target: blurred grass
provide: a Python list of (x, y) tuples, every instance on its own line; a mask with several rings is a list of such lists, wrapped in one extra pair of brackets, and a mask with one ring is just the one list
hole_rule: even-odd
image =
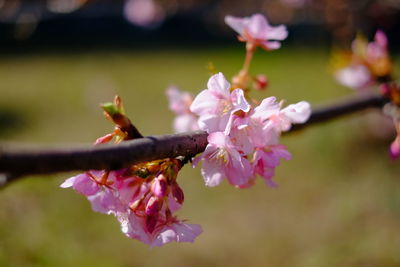
[[(161, 248), (152, 249), (121, 234), (118, 223), (113, 217), (92, 212), (88, 202), (81, 196), (71, 190), (61, 190), (58, 186), (69, 174), (45, 177), (33, 177), (16, 182), (0, 192), (0, 266), (400, 266), (400, 187), (398, 162), (389, 160), (386, 151), (391, 138), (378, 138), (370, 128), (383, 129), (381, 118), (371, 111), (307, 129), (282, 139), (295, 157), (289, 162), (283, 162), (275, 176), (280, 186), (274, 189), (268, 188), (259, 180), (255, 187), (245, 190), (237, 190), (225, 184), (215, 188), (205, 188), (198, 171), (185, 167), (180, 176), (180, 182), (185, 191), (185, 204), (179, 215), (203, 226), (204, 232), (194, 244), (171, 244)], [(5, 112), (12, 112), (21, 124), (6, 123), (0, 126), (2, 141), (48, 144), (88, 143), (110, 130), (113, 126), (103, 118), (97, 103), (111, 100), (115, 93), (122, 95), (128, 115), (144, 135), (170, 133), (173, 115), (168, 111), (163, 89), (174, 83), (182, 89), (195, 93), (205, 88), (208, 77), (206, 66), (209, 60), (228, 77), (233, 76), (242, 64), (243, 51), (236, 47), (219, 49), (101, 52), (58, 54), (49, 53), (4, 57), (0, 59), (0, 105)], [(307, 100), (313, 104), (324, 103), (352, 94), (349, 90), (336, 85), (332, 79), (327, 66), (329, 55), (325, 49), (289, 48), (266, 54), (258, 50), (251, 69), (253, 74), (266, 73), (271, 81), (269, 91), (253, 95), (257, 97), (273, 95), (291, 102)]]

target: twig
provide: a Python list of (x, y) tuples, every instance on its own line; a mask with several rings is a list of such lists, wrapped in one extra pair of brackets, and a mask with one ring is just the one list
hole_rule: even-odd
[[(110, 169), (109, 170), (119, 169), (137, 163), (152, 160), (170, 157), (185, 156), (183, 157), (193, 156), (204, 151), (207, 144), (207, 134), (201, 131), (179, 134), (156, 136), (151, 136), (123, 142), (119, 144), (110, 145), (84, 146), (65, 149), (58, 148), (43, 150), (20, 150), (0, 148), (0, 172), (1, 182), (0, 187), (22, 176), (38, 174), (47, 174), (66, 171)], [(300, 125), (296, 125), (289, 131), (292, 132), (313, 124), (330, 120), (341, 116), (372, 107), (379, 108), (389, 101), (381, 96), (374, 95), (355, 99), (350, 99), (324, 107), (314, 109), (309, 119), (306, 123)]]

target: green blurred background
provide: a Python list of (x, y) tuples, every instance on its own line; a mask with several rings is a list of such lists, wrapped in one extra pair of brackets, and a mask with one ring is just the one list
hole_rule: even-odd
[[(0, 191), (0, 266), (245, 266), (398, 266), (400, 262), (400, 198), (399, 163), (388, 158), (387, 149), (390, 139), (378, 139), (370, 129), (381, 124), (371, 124), (373, 110), (314, 127), (282, 138), (294, 156), (290, 162), (284, 162), (278, 169), (276, 176), (279, 187), (274, 189), (268, 188), (259, 180), (255, 187), (244, 190), (235, 189), (225, 184), (215, 188), (205, 188), (198, 169), (184, 168), (179, 179), (186, 195), (185, 205), (178, 215), (203, 226), (204, 232), (194, 244), (171, 244), (161, 248), (150, 249), (137, 241), (128, 239), (120, 232), (118, 223), (113, 217), (92, 212), (88, 202), (84, 197), (71, 190), (60, 189), (58, 185), (71, 174), (25, 178)], [(4, 139), (9, 141), (46, 144), (88, 143), (110, 130), (113, 126), (104, 119), (97, 103), (110, 100), (115, 93), (122, 95), (129, 116), (145, 135), (170, 133), (173, 116), (168, 110), (164, 92), (166, 86), (174, 83), (182, 89), (196, 93), (204, 88), (208, 77), (206, 66), (209, 59), (229, 77), (240, 67), (243, 56), (242, 47), (239, 43), (236, 47), (205, 50), (171, 50), (76, 53), (68, 55), (46, 54), (4, 58), (0, 61), (1, 101), (2, 108), (15, 115), (13, 127), (2, 126)], [(328, 52), (324, 50), (290, 47), (271, 53), (258, 51), (252, 67), (253, 73), (266, 72), (272, 82), (269, 90), (257, 96), (274, 95), (291, 103), (305, 99), (313, 104), (326, 103), (351, 94), (349, 90), (335, 84), (327, 70)]]
[[(293, 154), (293, 159), (278, 166), (276, 177), (279, 187), (273, 189), (265, 186), (260, 178), (254, 187), (243, 190), (236, 189), (224, 183), (216, 188), (206, 188), (198, 170), (186, 166), (180, 174), (179, 181), (185, 193), (185, 203), (178, 217), (202, 225), (204, 232), (193, 244), (171, 244), (155, 249), (122, 235), (118, 223), (113, 217), (92, 212), (88, 201), (76, 192), (59, 188), (59, 184), (74, 172), (42, 177), (28, 177), (12, 184), (0, 191), (0, 266), (400, 266), (400, 197), (399, 162), (390, 160), (387, 151), (394, 134), (377, 111), (370, 110), (324, 124), (313, 126), (299, 132), (283, 137), (282, 141)], [(112, 129), (111, 123), (103, 118), (99, 103), (111, 100), (116, 93), (122, 96), (128, 115), (144, 135), (170, 134), (173, 115), (168, 109), (164, 91), (167, 86), (173, 84), (184, 90), (196, 93), (205, 88), (209, 75), (207, 66), (210, 61), (229, 78), (240, 69), (244, 55), (243, 44), (235, 43), (232, 36), (232, 43), (207, 46), (170, 46), (97, 49), (37, 49), (28, 52), (19, 50), (0, 55), (0, 135), (3, 142), (24, 145), (38, 144), (43, 146), (89, 143)], [(354, 92), (335, 83), (328, 66), (330, 52), (329, 47), (317, 44), (300, 46), (293, 43), (280, 50), (269, 53), (257, 51), (251, 70), (252, 74), (265, 73), (271, 81), (267, 91), (252, 94), (260, 98), (273, 95), (290, 103), (307, 100), (316, 106), (349, 96), (355, 96)]]

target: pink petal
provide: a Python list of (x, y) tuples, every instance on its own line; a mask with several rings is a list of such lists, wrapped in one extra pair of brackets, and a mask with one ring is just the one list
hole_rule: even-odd
[(269, 26), (267, 21), (265, 17), (261, 14), (256, 14), (252, 16), (251, 17), (247, 27), (250, 35), (255, 39), (266, 39), (268, 34)]
[(175, 231), (177, 235), (177, 242), (194, 242), (195, 238), (203, 232), (203, 231), (200, 225), (196, 224), (195, 224), (178, 223), (174, 225)]
[(181, 208), (181, 204), (180, 204), (175, 200), (171, 194), (169, 194), (168, 197), (168, 207), (172, 213), (177, 211)]
[(376, 34), (375, 35), (375, 42), (381, 46), (382, 48), (386, 48), (388, 44), (388, 41), (386, 36), (384, 32), (380, 30), (377, 30)]
[(222, 73), (220, 71), (220, 73), (213, 75), (209, 80), (207, 86), (209, 91), (210, 91), (215, 95), (220, 97), (221, 98), (228, 99), (230, 95), (230, 88), (231, 86)]
[(210, 134), (209, 134), (207, 138), (207, 141), (211, 144), (217, 147), (225, 147), (229, 145), (227, 144), (231, 144), (229, 140), (229, 137), (227, 136), (222, 132), (214, 132)]
[(282, 158), (286, 160), (291, 160), (292, 156), (290, 152), (289, 152), (285, 146), (281, 145), (276, 145), (271, 148), (275, 156), (279, 158)]
[(191, 98), (190, 94), (181, 92), (179, 89), (174, 86), (170, 86), (166, 91), (166, 94), (168, 98), (169, 104), (169, 108), (177, 114), (182, 114), (186, 113), (191, 103)]
[(212, 187), (216, 186), (220, 184), (224, 178), (222, 167), (218, 163), (207, 161), (209, 160), (204, 160), (201, 171), (206, 186)]
[(268, 33), (268, 39), (275, 40), (283, 40), (287, 38), (288, 34), (288, 32), (285, 25), (278, 25), (280, 26), (270, 27), (269, 26)]
[(249, 18), (242, 18), (230, 16), (228, 15), (229, 16), (225, 16), (225, 23), (231, 27), (233, 29), (240, 35), (243, 35), (243, 32), (245, 28), (249, 21)]
[(151, 244), (152, 247), (159, 247), (176, 240), (177, 239), (177, 235), (174, 229), (167, 227), (169, 228), (165, 228), (159, 233)]
[(152, 244), (151, 237), (146, 231), (145, 228), (145, 224), (144, 219), (135, 215), (135, 214), (131, 212), (129, 213), (121, 213), (117, 214), (117, 217), (121, 224), (121, 229), (124, 234), (131, 238), (136, 239), (146, 244), (150, 245)]
[(244, 94), (243, 90), (238, 88), (239, 89), (235, 89), (231, 94), (231, 97), (234, 108), (232, 111), (233, 112), (237, 112), (235, 111), (241, 110), (245, 112), (247, 112), (249, 111), (251, 106), (250, 106), (245, 97)]
[(372, 76), (368, 68), (363, 65), (356, 65), (354, 66), (350, 66), (339, 70), (335, 73), (335, 77), (338, 82), (345, 86), (355, 89), (360, 89), (364, 88), (368, 86), (372, 80)]
[(311, 107), (309, 103), (305, 101), (302, 101), (295, 104), (292, 104), (283, 109), (281, 112), (290, 119), (291, 123), (303, 123), (307, 121), (311, 114)]
[(117, 212), (122, 212), (126, 210), (126, 208), (113, 193), (110, 189), (106, 189), (102, 191), (100, 191), (94, 195), (88, 196), (88, 199), (91, 203), (92, 209), (96, 212), (98, 212), (106, 214), (114, 214)]
[(198, 122), (197, 124), (198, 118), (193, 114), (183, 114), (185, 115), (180, 115), (175, 118), (173, 124), (174, 129), (175, 133), (180, 133), (185, 132), (198, 130), (199, 129)]
[(86, 173), (82, 173), (84, 174), (77, 175), (75, 180), (74, 183), (73, 188), (80, 193), (87, 196), (93, 195), (97, 193), (99, 191), (100, 187), (97, 183), (90, 178)]
[(190, 111), (200, 116), (212, 113), (214, 113), (218, 107), (218, 105), (220, 100), (214, 96), (210, 90), (203, 90), (196, 96), (193, 102), (190, 107)]
[(273, 115), (279, 113), (280, 108), (279, 103), (276, 102), (276, 98), (274, 97), (270, 97), (263, 99), (259, 106), (257, 106), (254, 110), (254, 114), (250, 117), (257, 119), (264, 121), (264, 120), (268, 119)]
[(150, 246), (158, 246), (156, 247), (162, 246), (173, 241), (180, 242), (194, 242), (197, 236), (202, 233), (202, 227), (196, 224), (187, 224), (179, 222), (167, 227), (166, 227), (160, 232)]
[(75, 181), (77, 176), (73, 176), (75, 177), (71, 177), (65, 180), (60, 186), (62, 188), (67, 188), (73, 186), (73, 185)]
[(230, 114), (220, 115), (208, 114), (210, 115), (205, 115), (201, 116), (198, 120), (198, 124), (199, 128), (208, 132), (209, 133), (223, 131), (225, 130), (228, 124), (230, 116)]
[(275, 50), (280, 48), (281, 47), (281, 43), (277, 41), (264, 41), (266, 42), (262, 42), (262, 44), (264, 48), (264, 49), (269, 50)]
[(252, 173), (251, 165), (250, 164), (247, 159), (246, 159), (242, 157), (241, 158), (240, 160), (235, 159), (232, 159), (230, 163), (225, 170), (227, 177), (228, 181), (233, 185), (237, 186), (241, 186), (247, 184)]

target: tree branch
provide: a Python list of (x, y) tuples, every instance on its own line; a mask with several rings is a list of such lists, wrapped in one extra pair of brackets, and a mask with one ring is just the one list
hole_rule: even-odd
[[(0, 186), (4, 185), (22, 176), (38, 174), (47, 174), (68, 171), (76, 171), (108, 169), (111, 170), (127, 167), (133, 164), (141, 162), (170, 157), (186, 156), (193, 156), (204, 151), (207, 144), (207, 134), (201, 131), (187, 133), (157, 136), (150, 136), (133, 140), (126, 141), (119, 144), (90, 145), (71, 148), (57, 148), (42, 150), (16, 150), (14, 147), (9, 149), (4, 147), (0, 147)], [(372, 107), (379, 108), (389, 101), (385, 97), (373, 95), (361, 98), (349, 99), (324, 107), (314, 109), (308, 121), (303, 124), (293, 126), (289, 133), (320, 122), (324, 122), (341, 116)]]

